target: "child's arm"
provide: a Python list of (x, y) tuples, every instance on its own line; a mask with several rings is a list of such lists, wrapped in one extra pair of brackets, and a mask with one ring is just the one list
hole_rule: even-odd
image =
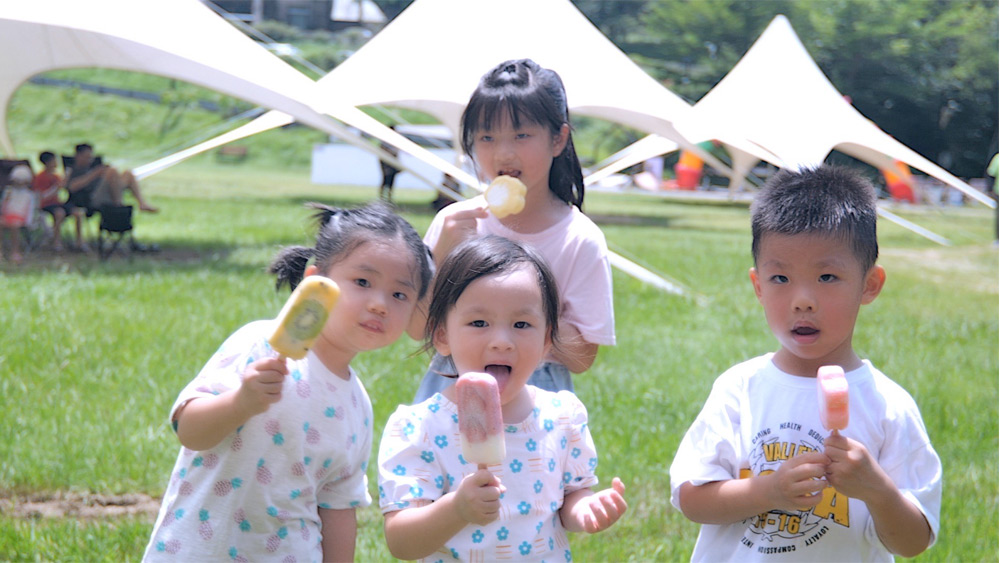
[(627, 511), (627, 504), (624, 498), (625, 486), (619, 478), (615, 477), (612, 482), (612, 487), (595, 493), (589, 488), (579, 489), (568, 494), (564, 499), (563, 505), (560, 509), (560, 518), (564, 528), (569, 532), (585, 531), (589, 533), (595, 533), (605, 530), (614, 524)]
[(879, 538), (890, 551), (904, 557), (914, 557), (922, 552), (929, 546), (931, 538), (930, 526), (920, 509), (903, 496), (895, 484), (861, 443), (834, 432), (825, 442), (825, 453), (831, 461), (827, 469), (826, 480), (841, 494), (864, 501), (871, 514)]
[(243, 374), (241, 386), (215, 396), (195, 398), (178, 409), (175, 416), (178, 439), (186, 448), (197, 451), (206, 450), (217, 445), (254, 415), (265, 412), (271, 404), (280, 400), (283, 380), (288, 371), (285, 361), (277, 358), (266, 358), (249, 364)]
[(457, 489), (426, 505), (385, 513), (385, 534), (387, 543), (393, 556), (399, 559), (414, 560), (426, 557), (438, 550), (452, 537), (470, 523), (484, 525), (493, 521), (499, 516), (500, 496), (504, 489), (498, 478), (486, 469), (481, 469), (462, 480)]
[(795, 456), (785, 461), (776, 471), (747, 478), (716, 481), (696, 486), (687, 481), (680, 486), (679, 505), (685, 516), (692, 521), (704, 524), (727, 524), (741, 521), (751, 516), (776, 509), (801, 510), (816, 506), (823, 499), (820, 493), (828, 484), (821, 479), (825, 475), (828, 457), (820, 452), (810, 452)]
[(319, 508), (318, 512), (322, 523), (322, 539), (323, 561), (328, 562), (352, 562), (354, 559), (357, 531), (356, 509), (329, 509)]
[[(435, 271), (439, 268), (452, 250), (462, 242), (476, 234), (478, 220), (487, 218), (488, 214), (484, 208), (477, 207), (471, 209), (455, 211), (451, 208), (446, 208), (439, 213), (444, 217), (441, 223), (441, 229), (431, 251), (435, 264)], [(430, 302), (430, 290), (423, 300), (416, 306), (407, 329), (407, 334), (413, 339), (419, 341), (423, 339), (427, 313)]]
[(565, 366), (573, 373), (583, 373), (591, 367), (596, 358), (599, 346), (586, 341), (576, 327), (566, 322), (560, 322), (558, 334), (558, 346), (553, 347), (551, 354), (552, 358)]

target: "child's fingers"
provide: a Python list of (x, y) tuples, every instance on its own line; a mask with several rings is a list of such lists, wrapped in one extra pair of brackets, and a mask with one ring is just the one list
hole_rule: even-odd
[(612, 482), (612, 486), (613, 490), (623, 497), (626, 489), (624, 484), (619, 477), (615, 477)]

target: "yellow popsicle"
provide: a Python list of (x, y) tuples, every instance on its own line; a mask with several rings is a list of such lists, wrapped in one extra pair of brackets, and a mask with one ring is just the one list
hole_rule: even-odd
[(313, 275), (303, 279), (286, 302), (278, 316), (278, 325), (268, 342), (281, 356), (296, 359), (302, 359), (322, 330), (341, 292), (335, 282), (323, 276)]
[(524, 209), (525, 203), (526, 185), (518, 179), (510, 176), (503, 175), (495, 177), (484, 194), (490, 210), (497, 218), (503, 218), (509, 215), (520, 213)]

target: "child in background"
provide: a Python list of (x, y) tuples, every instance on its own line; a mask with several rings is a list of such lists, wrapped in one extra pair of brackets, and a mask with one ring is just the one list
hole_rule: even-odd
[[(813, 170), (781, 171), (771, 179), (756, 197), (752, 211), (754, 265), (749, 274), (769, 326), (779, 342), (779, 350), (736, 365), (718, 378), (704, 407), (684, 437), (670, 469), (673, 505), (702, 527), (691, 559), (695, 561), (893, 561), (893, 553), (911, 558), (927, 549), (937, 537), (941, 496), (941, 463), (931, 444), (916, 403), (906, 391), (854, 352), (852, 340), (859, 308), (877, 298), (886, 279), (883, 268), (877, 264), (876, 207), (875, 190), (868, 181), (848, 169), (824, 166)], [(827, 433), (821, 424), (816, 386), (817, 369), (828, 364), (843, 367), (849, 384), (849, 426), (843, 431)]]
[[(39, 199), (39, 208), (53, 217), (53, 249), (57, 252), (62, 251), (62, 247), (60, 234), (62, 224), (67, 215), (67, 205), (59, 200), (59, 190), (65, 187), (63, 178), (55, 172), (59, 163), (55, 154), (49, 151), (45, 151), (39, 154), (39, 160), (43, 166), (43, 170), (34, 177), (31, 188), (36, 192)], [(82, 212), (76, 214), (77, 224), (77, 245), (82, 247)]]
[(526, 384), (538, 363), (556, 344), (559, 300), (555, 281), (540, 255), (526, 246), (502, 237), (490, 235), (464, 242), (448, 256), (437, 275), (428, 317), (425, 340), (443, 355), (451, 356), (459, 372), (485, 372), (497, 379), (505, 428), (506, 456), (502, 465), (480, 468), (461, 457), (455, 389), (453, 384), (425, 401), (412, 406), (400, 406), (386, 424), (379, 451), (379, 500), (385, 516), (385, 535), (392, 555), (401, 559), (468, 560), (572, 560), (565, 532), (584, 531), (595, 533), (612, 526), (627, 509), (622, 481), (615, 477), (611, 488), (595, 493), (597, 456), (589, 430), (587, 411), (577, 397), (568, 391), (551, 392)]
[(3, 234), (9, 234), (10, 260), (16, 264), (22, 263), (20, 230), (28, 224), (33, 215), (35, 202), (30, 191), (33, 175), (31, 170), (27, 165), (19, 164), (10, 171), (6, 186), (0, 186), (2, 195), (2, 209), (0, 209), (0, 246), (2, 246)]
[(279, 288), (286, 283), (293, 288), (307, 275), (323, 275), (337, 282), (341, 294), (314, 346), (302, 360), (280, 360), (266, 341), (276, 327), (274, 320), (254, 321), (231, 334), (194, 380), (181, 392), (169, 417), (182, 445), (144, 559), (150, 561), (236, 560), (352, 561), (357, 527), (354, 509), (371, 503), (365, 474), (371, 450), (373, 417), (370, 399), (349, 362), (360, 352), (385, 347), (402, 335), (416, 304), (429, 285), (432, 274), (429, 253), (413, 227), (382, 204), (346, 211), (313, 204), (319, 226), (315, 247), (290, 247), (279, 254), (271, 267)]
[[(546, 259), (554, 274), (562, 300), (560, 317), (556, 327), (561, 345), (546, 356), (528, 383), (551, 391), (574, 390), (570, 373), (582, 373), (591, 367), (600, 345), (615, 345), (612, 282), (607, 246), (603, 233), (581, 210), (584, 197), (583, 175), (572, 140), (565, 90), (559, 75), (527, 59), (503, 62), (482, 77), (462, 116), (462, 148), (474, 161), (482, 178), (488, 181), (502, 174), (518, 178), (527, 186), (524, 211), (499, 219), (486, 209), (485, 197), (480, 196), (445, 207), (435, 217), (424, 238), (439, 265), (462, 240), (491, 233), (532, 245)], [(448, 359), (436, 355), (415, 397), (418, 403), (451, 384), (457, 371)], [(420, 339), (424, 329), (425, 308), (421, 304), (408, 332), (412, 338)]]

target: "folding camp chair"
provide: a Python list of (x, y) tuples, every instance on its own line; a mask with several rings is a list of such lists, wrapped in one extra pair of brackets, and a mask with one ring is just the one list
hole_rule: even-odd
[[(99, 227), (97, 249), (100, 259), (104, 260), (111, 256), (116, 250), (121, 249), (127, 256), (131, 257), (131, 252), (135, 245), (132, 220), (133, 206), (108, 206), (100, 209), (99, 212), (101, 217)], [(129, 239), (127, 245), (122, 244), (126, 235)]]

